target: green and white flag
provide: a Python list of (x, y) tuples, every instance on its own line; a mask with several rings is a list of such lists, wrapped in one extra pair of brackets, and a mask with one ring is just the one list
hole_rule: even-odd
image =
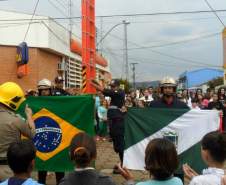
[(219, 116), (219, 112), (215, 110), (200, 110), (178, 109), (143, 108), (130, 108), (125, 119), (125, 140), (124, 161), (123, 165), (129, 169), (138, 170), (144, 170), (145, 165), (144, 163), (145, 149), (150, 140), (157, 138), (166, 137), (173, 141), (176, 145), (180, 160), (180, 164), (187, 163), (192, 166), (195, 170), (200, 171), (205, 167), (202, 161), (200, 153), (200, 142), (203, 136), (208, 133), (219, 129), (220, 120)]

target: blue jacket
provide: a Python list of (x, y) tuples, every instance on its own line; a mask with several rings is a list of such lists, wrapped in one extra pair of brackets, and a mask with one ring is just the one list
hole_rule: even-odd
[[(29, 178), (21, 185), (43, 185), (41, 184), (40, 184), (36, 181), (31, 178)], [(0, 185), (8, 185), (8, 179), (0, 183)]]

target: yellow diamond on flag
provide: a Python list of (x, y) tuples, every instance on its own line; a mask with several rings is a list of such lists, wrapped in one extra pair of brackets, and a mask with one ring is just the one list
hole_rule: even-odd
[(36, 154), (41, 160), (45, 161), (53, 157), (67, 147), (68, 147), (73, 136), (77, 134), (82, 131), (78, 129), (63, 119), (51, 112), (44, 108), (38, 112), (33, 115), (33, 117), (35, 124), (36, 130), (36, 134), (33, 140), (35, 145), (37, 149), (37, 153)]

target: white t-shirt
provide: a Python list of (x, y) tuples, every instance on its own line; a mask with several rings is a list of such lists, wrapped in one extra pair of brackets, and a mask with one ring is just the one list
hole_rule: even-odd
[(221, 178), (222, 178), (224, 174), (224, 170), (223, 169), (215, 168), (207, 168), (209, 169), (204, 169), (203, 171), (203, 175), (200, 175), (193, 178), (189, 184), (190, 185), (221, 185)]

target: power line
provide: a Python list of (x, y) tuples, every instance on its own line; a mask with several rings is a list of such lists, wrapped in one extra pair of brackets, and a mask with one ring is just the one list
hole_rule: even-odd
[(68, 43), (57, 35), (44, 21), (42, 21), (43, 25), (54, 35), (57, 39), (67, 46), (68, 46)]
[(224, 28), (225, 26), (225, 25), (218, 15), (217, 14), (216, 12), (212, 7), (207, 0), (205, 0), (206, 3), (211, 10), (216, 16), (223, 26)]
[[(221, 32), (217, 32), (215, 33), (209, 34), (197, 37), (191, 39), (187, 39), (179, 41), (172, 42), (158, 45), (146, 46), (136, 47), (132, 48), (128, 48), (128, 50), (136, 50), (145, 49), (156, 48), (170, 46), (174, 45), (181, 44), (189, 42), (194, 41), (201, 39), (213, 37), (217, 36), (221, 34)], [(125, 50), (123, 49), (111, 49), (114, 50)]]
[(37, 7), (39, 3), (39, 0), (37, 0), (34, 10), (32, 16), (30, 20), (30, 22), (28, 26), (27, 30), (25, 34), (23, 42), (24, 41), (25, 41), (30, 27), (32, 21), (36, 11)]
[[(188, 63), (192, 63), (197, 65), (201, 64), (200, 65), (208, 66), (204, 63), (193, 60), (180, 57), (172, 55), (167, 54), (167, 53), (160, 52), (152, 49), (150, 49), (148, 50), (154, 53), (156, 53), (160, 55), (175, 59)], [(141, 45), (131, 41), (128, 41), (128, 43), (130, 43), (139, 47), (144, 47), (142, 46)], [(222, 66), (213, 65), (209, 65), (209, 67), (222, 68)], [(123, 40), (123, 39), (117, 36), (114, 36), (117, 38), (121, 40)], [(112, 35), (111, 33), (110, 35)], [(116, 52), (115, 54), (117, 54)], [(131, 59), (130, 57), (129, 59)]]
[[(190, 21), (196, 21), (203, 20), (216, 19), (215, 15), (214, 17), (208, 17), (192, 18), (176, 19), (163, 20), (153, 21), (152, 20), (146, 21), (133, 21), (129, 19), (130, 23), (137, 24), (148, 24), (146, 23), (154, 24), (159, 23), (157, 24), (169, 23), (173, 22)], [(105, 24), (114, 24), (118, 22), (119, 21), (105, 21)], [(224, 17), (226, 16), (222, 16), (220, 17)]]
[(72, 22), (73, 24), (79, 26), (77, 27), (81, 27), (71, 19), (68, 17), (71, 17), (66, 14), (64, 13), (66, 12), (64, 12), (59, 8), (50, 0), (48, 0), (51, 5), (56, 9), (63, 15), (70, 20), (72, 20)]
[(57, 10), (63, 15), (66, 17), (68, 17), (68, 15), (66, 15), (64, 11), (63, 11), (50, 0), (47, 1)]
[[(118, 17), (133, 17), (144, 16), (148, 16), (165, 15), (169, 15), (186, 14), (194, 14), (209, 13), (213, 11), (209, 11), (207, 10), (205, 11), (193, 11), (177, 12), (166, 12), (154, 13), (138, 14), (126, 14), (114, 15), (110, 15), (96, 16), (96, 18), (101, 18)], [(79, 16), (75, 16), (71, 17), (54, 17), (50, 19), (56, 20), (73, 19), (80, 19), (83, 17)], [(1, 19), (0, 22), (7, 21), (27, 21), (30, 19)], [(215, 10), (215, 12), (226, 12), (225, 8), (220, 10)], [(48, 18), (35, 18), (37, 19), (32, 19), (35, 20), (48, 20)]]
[[(114, 58), (116, 62), (119, 62), (121, 59), (121, 57), (117, 56), (119, 55), (116, 55), (112, 52), (111, 51), (107, 46), (106, 48), (109, 52), (109, 53), (112, 57), (113, 58)], [(121, 79), (123, 77), (124, 71), (124, 64), (123, 66), (122, 64)], [(121, 68), (116, 68), (119, 69)], [(121, 63), (123, 64), (123, 62)], [(119, 65), (120, 65), (120, 64), (119, 63)], [(119, 71), (119, 73), (120, 73), (120, 72)]]
[(65, 8), (67, 10), (68, 9), (66, 5), (59, 0), (55, 0), (57, 3), (58, 1), (58, 5), (59, 4)]
[[(178, 63), (176, 64), (174, 63), (173, 65), (171, 62), (175, 62), (177, 61), (173, 61), (169, 62), (170, 61), (165, 61), (153, 59), (135, 58), (137, 57), (131, 57), (127, 58), (131, 61), (138, 62), (141, 63), (139, 64), (146, 63), (160, 65), (161, 67), (161, 65), (169, 67), (178, 67)], [(182, 61), (182, 62), (183, 63), (189, 64), (191, 68), (192, 67), (208, 67), (206, 66), (211, 67), (207, 64), (203, 65), (204, 64), (193, 64), (189, 63), (186, 61), (187, 62)], [(111, 54), (114, 55), (121, 57), (124, 56), (117, 53), (111, 51)], [(110, 53), (110, 52), (109, 48), (108, 51), (104, 50), (105, 53)], [(180, 65), (181, 63), (179, 63)], [(183, 64), (181, 65), (185, 65)], [(183, 67), (185, 66), (183, 66), (181, 66)], [(162, 62), (164, 63), (161, 63)]]
[[(121, 17), (132, 17), (149, 16), (153, 16), (166, 15), (170, 15), (187, 14), (196, 14), (209, 13), (213, 11), (205, 10), (198, 10), (196, 11), (180, 11), (176, 12), (178, 11), (172, 12), (165, 12), (149, 13), (133, 14), (118, 14), (110, 15), (96, 16), (96, 18), (100, 18), (100, 17), (104, 18)], [(224, 9), (218, 9), (220, 10), (215, 10), (215, 12), (225, 12), (226, 10)]]

